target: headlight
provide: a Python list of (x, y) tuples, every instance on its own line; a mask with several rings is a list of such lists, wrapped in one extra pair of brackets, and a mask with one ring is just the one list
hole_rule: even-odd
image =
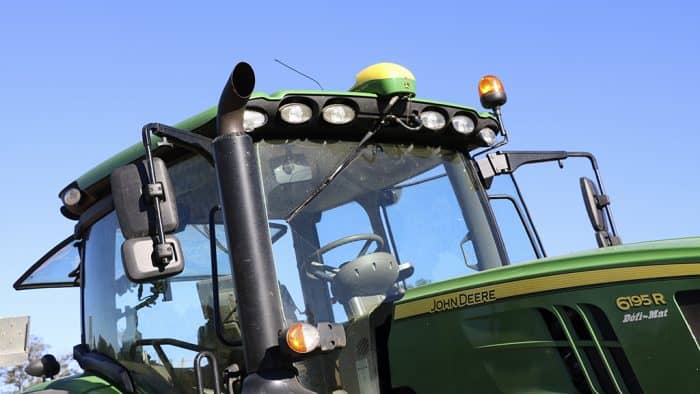
[(72, 206), (77, 205), (80, 201), (81, 197), (81, 193), (79, 189), (75, 188), (70, 188), (64, 193), (62, 197), (63, 203), (67, 206)]
[(444, 116), (440, 112), (427, 110), (429, 111), (423, 111), (420, 115), (421, 121), (423, 126), (429, 129), (434, 130), (438, 130), (443, 128), (446, 124), (446, 120)]
[(488, 127), (487, 127), (478, 131), (477, 135), (479, 139), (480, 139), (484, 146), (492, 146), (495, 144), (496, 140), (496, 134), (494, 130)]
[(243, 124), (245, 131), (251, 131), (260, 127), (267, 123), (267, 114), (254, 110), (250, 110), (246, 109), (244, 113), (244, 117)]
[(302, 103), (290, 103), (284, 105), (279, 108), (280, 115), (283, 120), (288, 123), (293, 124), (299, 124), (307, 122), (311, 118), (312, 114), (312, 110), (309, 106)]
[(473, 121), (470, 117), (463, 115), (458, 115), (451, 118), (451, 123), (454, 129), (458, 132), (462, 134), (467, 135), (473, 132), (475, 126)]
[(355, 111), (350, 106), (343, 104), (332, 104), (327, 106), (322, 109), (322, 116), (325, 121), (329, 123), (339, 125), (346, 124), (352, 121), (355, 117)]

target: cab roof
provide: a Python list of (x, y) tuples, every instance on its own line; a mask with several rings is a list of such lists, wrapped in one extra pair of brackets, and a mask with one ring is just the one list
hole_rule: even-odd
[[(110, 174), (118, 167), (134, 162), (146, 154), (143, 145), (139, 142), (129, 147), (100, 163), (80, 176), (60, 191), (59, 197), (70, 188), (77, 188), (90, 197), (90, 190), (107, 181)], [(353, 91), (297, 90), (283, 90), (270, 94), (254, 92), (249, 100), (249, 106), (263, 101), (272, 102), (280, 101), (289, 96), (320, 96), (358, 98), (380, 98), (377, 94)], [(214, 106), (174, 125), (176, 128), (198, 134), (213, 137), (211, 131), (216, 119), (217, 107)], [(475, 114), (482, 119), (493, 119), (493, 115), (487, 112), (479, 112), (475, 108), (446, 102), (413, 98), (412, 102), (459, 110), (468, 111)], [(152, 142), (154, 149), (160, 138), (154, 137)], [(95, 201), (94, 197), (89, 199), (89, 205)]]

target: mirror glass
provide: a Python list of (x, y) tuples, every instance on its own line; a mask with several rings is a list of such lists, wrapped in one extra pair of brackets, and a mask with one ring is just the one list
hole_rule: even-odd
[[(144, 237), (156, 234), (157, 226), (155, 206), (145, 191), (148, 183), (147, 170), (147, 162), (145, 161), (120, 167), (113, 172), (110, 179), (115, 208), (121, 229), (126, 239)], [(175, 195), (165, 163), (159, 158), (153, 158), (156, 183), (162, 184), (164, 199), (160, 203), (160, 207), (164, 232), (171, 232), (177, 229), (179, 224)]]
[(179, 240), (173, 236), (165, 236), (166, 242), (172, 247), (174, 254), (173, 259), (161, 270), (153, 264), (154, 242), (150, 237), (133, 238), (125, 241), (122, 245), (122, 259), (126, 275), (131, 281), (139, 283), (155, 279), (163, 278), (175, 275), (183, 271), (184, 265), (184, 260)]
[(598, 189), (594, 183), (589, 178), (581, 177), (580, 182), (581, 190), (585, 206), (592, 225), (595, 231), (607, 231), (607, 227), (603, 215), (602, 209), (598, 208), (596, 201), (596, 197), (599, 193)]

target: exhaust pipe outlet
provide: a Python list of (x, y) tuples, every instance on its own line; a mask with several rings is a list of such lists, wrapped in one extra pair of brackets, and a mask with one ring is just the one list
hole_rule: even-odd
[(217, 136), (212, 143), (219, 193), (226, 233), (226, 240), (230, 250), (229, 259), (238, 302), (237, 312), (242, 336), (246, 370), (248, 374), (244, 379), (242, 392), (291, 393), (301, 392), (291, 359), (279, 350), (279, 333), (285, 326), (283, 310), (269, 232), (267, 212), (257, 153), (253, 140), (243, 127), (243, 121), (246, 104), (253, 90), (255, 81), (253, 69), (249, 64), (241, 62), (237, 64), (226, 82), (220, 97), (217, 115)]
[(219, 100), (217, 114), (217, 132), (219, 136), (230, 134), (240, 135), (245, 133), (243, 122), (246, 103), (253, 91), (255, 83), (255, 75), (252, 67), (247, 62), (239, 62), (232, 71), (222, 92)]

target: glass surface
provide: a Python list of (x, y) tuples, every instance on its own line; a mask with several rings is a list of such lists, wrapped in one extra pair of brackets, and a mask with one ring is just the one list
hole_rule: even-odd
[[(361, 322), (383, 301), (400, 299), (406, 289), (469, 274), (475, 269), (484, 269), (504, 264), (484, 209), (485, 204), (462, 155), (447, 149), (409, 145), (376, 144), (365, 146), (346, 169), (291, 220), (287, 218), (356, 147), (356, 142), (294, 140), (258, 142), (257, 147), (283, 310), (287, 322), (344, 322), (360, 339), (365, 333)], [(120, 361), (132, 371), (137, 384), (158, 392), (185, 391), (194, 387), (194, 356), (201, 350), (213, 351), (221, 368), (237, 363), (244, 366), (242, 348), (229, 344), (240, 339), (240, 328), (224, 227), (219, 213), (214, 220), (222, 337), (215, 332), (211, 268), (209, 214), (219, 201), (214, 169), (202, 158), (192, 157), (172, 166), (169, 170), (177, 198), (180, 227), (175, 233), (182, 246), (185, 264), (184, 272), (168, 279), (141, 284), (131, 283), (124, 274), (120, 250), (123, 239), (113, 212), (93, 225), (86, 246), (84, 328), (88, 345)], [(304, 383), (320, 392), (332, 391), (343, 385), (322, 377), (334, 375), (318, 371), (339, 364), (342, 376), (355, 361), (343, 361), (342, 352), (338, 359), (313, 359), (295, 364)], [(470, 250), (466, 262), (462, 249)], [(359, 280), (351, 282), (356, 272)]]
[[(282, 142), (264, 141), (257, 144), (269, 218), (290, 226), (290, 234), (273, 246), (279, 280), (287, 287), (298, 312), (293, 318), (310, 322), (331, 321), (341, 322), (362, 316), (348, 316), (349, 303), (357, 301), (343, 299), (334, 288), (338, 286), (333, 276), (341, 276), (346, 265), (360, 264), (358, 254), (367, 240), (366, 234), (374, 234), (382, 240), (379, 248), (374, 244), (364, 253), (385, 252), (392, 254), (399, 264), (411, 264), (416, 272), (404, 281), (397, 281), (394, 287), (376, 288), (373, 295), (391, 298), (391, 293), (399, 297), (405, 286), (414, 287), (470, 274), (475, 271), (466, 264), (462, 244), (468, 233), (468, 263), (478, 270), (502, 265), (503, 261), (487, 219), (483, 202), (460, 154), (446, 149), (410, 145), (378, 144), (365, 146), (355, 159), (319, 194), (288, 223), (287, 218), (338, 166), (358, 143), (351, 142), (295, 140)], [(323, 254), (320, 258), (324, 273), (318, 273), (313, 266), (318, 250), (334, 240), (345, 244)], [(303, 166), (305, 171), (297, 176), (292, 170)], [(283, 179), (275, 174), (286, 169), (287, 177)], [(361, 298), (369, 295), (364, 289)]]
[(32, 271), (20, 284), (20, 286), (43, 287), (49, 287), (62, 285), (67, 286), (78, 286), (76, 271), (80, 263), (80, 251), (76, 241), (71, 237), (60, 243), (54, 252), (42, 257), (43, 262), (35, 268), (29, 269)]
[[(131, 370), (136, 383), (155, 392), (191, 392), (195, 386), (194, 357), (200, 350), (210, 350), (216, 355), (219, 365), (227, 366), (235, 362), (242, 363), (242, 348), (226, 346), (217, 336), (214, 323), (209, 232), (209, 213), (218, 203), (213, 169), (203, 159), (196, 157), (169, 168), (177, 198), (180, 227), (175, 234), (181, 242), (185, 263), (184, 272), (174, 277), (142, 284), (132, 283), (124, 274), (120, 248), (124, 239), (119, 229), (115, 212), (111, 213), (92, 226), (86, 247), (85, 288), (84, 308), (86, 341), (90, 347), (118, 360)], [(237, 304), (233, 289), (231, 271), (225, 244), (217, 243), (220, 309), (224, 339), (234, 341), (241, 339), (236, 312)], [(223, 234), (223, 224), (216, 224), (216, 231)], [(206, 368), (203, 375), (212, 376)], [(211, 381), (204, 385), (211, 388)]]

